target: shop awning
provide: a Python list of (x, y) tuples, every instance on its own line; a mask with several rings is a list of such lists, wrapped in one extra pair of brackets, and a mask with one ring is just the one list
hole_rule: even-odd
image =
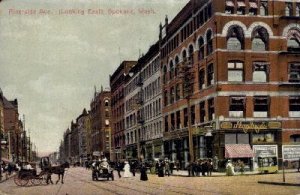
[(249, 144), (226, 144), (225, 147), (225, 158), (250, 158), (254, 157), (254, 154)]

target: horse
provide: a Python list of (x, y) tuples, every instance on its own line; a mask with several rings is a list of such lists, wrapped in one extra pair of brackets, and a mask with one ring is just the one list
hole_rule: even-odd
[(62, 176), (61, 184), (65, 183), (63, 181), (64, 176), (65, 168), (69, 168), (69, 163), (67, 162), (64, 163), (58, 166), (51, 166), (44, 169), (45, 174), (47, 174), (47, 179), (46, 181), (48, 185), (49, 181), (50, 181), (52, 185), (53, 183), (51, 177), (52, 174), (57, 174), (58, 176), (58, 180), (56, 181), (56, 185), (60, 180), (60, 176)]

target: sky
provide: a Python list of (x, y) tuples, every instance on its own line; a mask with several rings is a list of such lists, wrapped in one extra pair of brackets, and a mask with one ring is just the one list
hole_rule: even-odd
[(0, 86), (5, 97), (11, 100), (18, 98), (19, 108), (20, 119), (24, 114), (26, 130), (30, 131), (30, 135), (40, 154), (57, 151), (64, 132), (70, 125), (71, 121), (76, 119), (82, 112), (84, 108), (90, 110), (90, 102), (94, 93), (94, 85), (98, 91), (102, 86), (105, 88), (109, 87), (109, 75), (113, 73), (123, 60), (137, 60), (141, 53), (146, 53), (150, 46), (158, 40), (160, 22), (164, 23), (165, 16), (168, 15), (169, 21), (185, 6), (189, 0), (65, 0), (3, 0), (0, 4)]

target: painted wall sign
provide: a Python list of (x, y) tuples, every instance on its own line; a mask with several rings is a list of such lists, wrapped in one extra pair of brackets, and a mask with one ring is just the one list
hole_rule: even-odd
[(257, 133), (258, 133), (262, 130), (269, 129), (277, 129), (281, 128), (281, 122), (246, 122), (239, 121), (235, 122), (221, 122), (220, 127), (222, 129), (240, 129), (244, 131), (244, 133), (248, 133), (250, 131), (254, 131)]

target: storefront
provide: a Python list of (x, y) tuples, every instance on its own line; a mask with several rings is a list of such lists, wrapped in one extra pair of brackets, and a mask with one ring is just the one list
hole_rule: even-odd
[[(254, 158), (250, 158), (250, 153), (249, 149), (253, 148), (254, 146), (267, 145), (273, 145), (277, 146), (281, 141), (281, 122), (275, 121), (227, 121), (225, 122), (220, 122), (218, 131), (215, 131), (214, 138), (214, 155), (218, 156), (220, 160), (221, 159), (225, 159), (235, 154), (230, 154), (229, 149), (232, 144), (236, 145), (235, 148), (240, 151), (244, 151), (244, 154), (236, 152), (237, 154), (242, 161), (248, 164), (251, 170), (258, 168), (258, 156), (254, 153)], [(276, 164), (278, 157), (276, 151)], [(243, 145), (247, 145), (247, 150)], [(236, 160), (239, 158), (235, 158)]]
[(255, 155), (254, 160), (254, 170), (260, 171), (262, 173), (273, 173), (278, 171), (278, 149), (277, 145), (253, 145), (253, 150)]

